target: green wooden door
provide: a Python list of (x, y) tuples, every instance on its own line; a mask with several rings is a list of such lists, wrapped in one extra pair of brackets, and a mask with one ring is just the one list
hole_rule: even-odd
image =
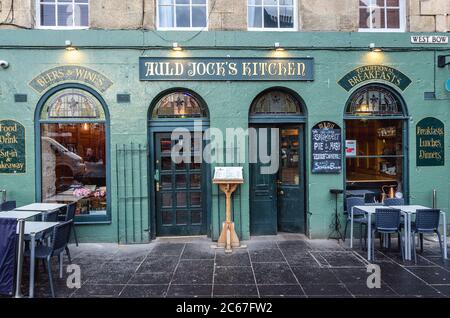
[[(303, 126), (280, 126), (279, 129), (279, 168), (277, 172), (273, 174), (262, 174), (260, 169), (263, 165), (258, 159), (258, 163), (250, 164), (250, 213), (251, 235), (271, 235), (275, 234), (279, 231), (300, 233), (305, 231), (305, 188), (304, 165), (304, 139)], [(263, 127), (268, 130), (268, 144), (270, 142), (270, 127)], [(269, 144), (269, 152), (271, 151)]]
[(277, 182), (278, 188), (278, 230), (284, 232), (305, 232), (305, 207), (304, 202), (305, 198), (304, 177), (304, 144), (303, 131), (302, 127), (282, 127), (280, 130), (280, 165)]
[[(157, 236), (177, 236), (200, 235), (206, 234), (206, 213), (205, 204), (206, 200), (205, 195), (204, 164), (195, 158), (202, 158), (193, 153), (192, 154), (190, 163), (181, 162), (177, 163), (172, 159), (171, 150), (176, 141), (171, 141), (171, 133), (155, 133), (154, 167), (156, 174), (155, 199), (156, 197), (156, 232)], [(190, 144), (194, 145), (193, 139)]]

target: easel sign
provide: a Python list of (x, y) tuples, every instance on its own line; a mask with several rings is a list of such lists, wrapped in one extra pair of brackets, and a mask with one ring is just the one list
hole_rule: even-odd
[(234, 223), (231, 217), (231, 206), (232, 202), (231, 199), (232, 193), (236, 191), (238, 185), (244, 183), (243, 174), (243, 167), (216, 167), (214, 174), (213, 183), (218, 184), (220, 189), (226, 195), (226, 219), (223, 223), (223, 227), (217, 243), (217, 248), (225, 248), (225, 253), (231, 253), (233, 248), (237, 248), (241, 247), (239, 239), (235, 230)]

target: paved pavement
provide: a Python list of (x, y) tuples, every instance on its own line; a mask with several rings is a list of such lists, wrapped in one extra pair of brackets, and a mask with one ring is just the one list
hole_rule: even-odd
[[(158, 239), (149, 244), (139, 245), (96, 244), (82, 244), (78, 247), (70, 246), (74, 263), (81, 267), (81, 288), (69, 289), (66, 284), (67, 274), (64, 279), (58, 279), (56, 260), (54, 273), (57, 297), (325, 297), (450, 297), (450, 262), (445, 263), (441, 260), (437, 243), (425, 241), (425, 252), (419, 258), (418, 264), (402, 262), (394, 240), (392, 252), (376, 250), (376, 262), (381, 268), (381, 289), (369, 289), (366, 282), (369, 275), (366, 268), (365, 252), (358, 249), (350, 250), (347, 246), (348, 242), (338, 244), (335, 240), (308, 240), (303, 235), (283, 234), (275, 236), (257, 237), (244, 243), (248, 247), (234, 251), (232, 254), (225, 254), (223, 250), (211, 248), (213, 244), (208, 238)], [(47, 275), (41, 264), (35, 293), (37, 297), (50, 297)], [(26, 292), (27, 277), (22, 291)]]

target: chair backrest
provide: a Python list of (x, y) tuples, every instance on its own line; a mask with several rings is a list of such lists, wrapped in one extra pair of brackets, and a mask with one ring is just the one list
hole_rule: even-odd
[(16, 251), (17, 237), (16, 232), (18, 223), (16, 219), (8, 218), (0, 218), (0, 288), (0, 295), (12, 295), (14, 290), (14, 286)]
[(440, 213), (440, 209), (424, 209), (420, 210), (416, 210), (416, 217), (415, 221), (416, 225), (416, 230), (421, 231), (429, 232), (437, 230), (439, 226)]
[(53, 231), (52, 244), (52, 250), (54, 254), (57, 254), (65, 248), (69, 241), (72, 223), (72, 221), (68, 221), (66, 222), (62, 222), (54, 227)]
[(74, 220), (76, 209), (77, 202), (72, 202), (66, 206), (66, 211), (67, 209), (65, 220), (66, 221)]
[(16, 201), (4, 201), (0, 206), (0, 211), (10, 211), (15, 209), (16, 207)]
[(386, 198), (384, 201), (384, 205), (387, 206), (396, 206), (405, 205), (405, 200), (402, 198)]
[(375, 210), (375, 227), (377, 231), (398, 231), (400, 227), (401, 213), (400, 209), (381, 208)]
[[(348, 197), (347, 196), (346, 201), (347, 212), (350, 218), (350, 215), (352, 207), (357, 206), (363, 206), (365, 205), (365, 201), (364, 198), (360, 197)], [(353, 213), (355, 215), (360, 215), (365, 213), (361, 212), (354, 210)]]
[(57, 222), (58, 220), (58, 216), (60, 212), (61, 211), (58, 210), (50, 212), (44, 214), (44, 221), (47, 222)]

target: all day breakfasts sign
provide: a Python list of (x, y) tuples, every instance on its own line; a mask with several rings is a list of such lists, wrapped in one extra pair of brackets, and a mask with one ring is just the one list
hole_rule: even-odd
[(301, 81), (312, 81), (314, 78), (314, 58), (202, 58), (172, 58), (150, 57), (141, 57), (139, 63), (140, 81), (165, 80), (228, 81), (262, 81), (266, 80)]

